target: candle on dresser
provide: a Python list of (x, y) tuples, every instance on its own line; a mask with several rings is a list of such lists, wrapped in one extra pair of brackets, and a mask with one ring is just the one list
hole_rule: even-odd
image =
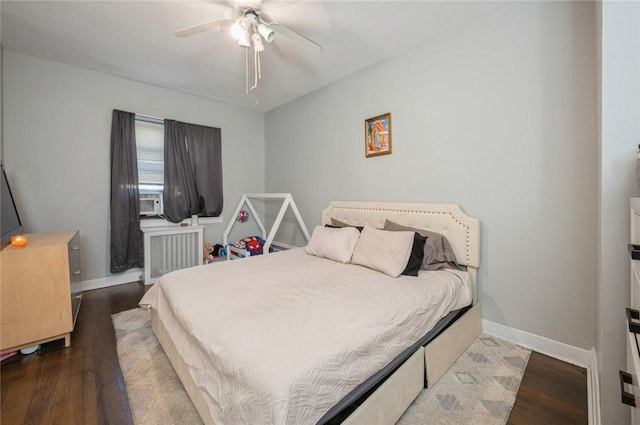
[(12, 236), (11, 239), (11, 245), (15, 247), (24, 247), (27, 245), (28, 239), (25, 235), (18, 235), (16, 236)]

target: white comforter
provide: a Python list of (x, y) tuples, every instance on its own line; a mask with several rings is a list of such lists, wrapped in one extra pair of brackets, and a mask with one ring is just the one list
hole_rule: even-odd
[(429, 331), (437, 321), (451, 310), (469, 304), (471, 300), (467, 274), (463, 272), (420, 272), (420, 276), (392, 278), (361, 266), (344, 264), (307, 255), (303, 248), (289, 251), (181, 270), (165, 275), (153, 288), (148, 297), (187, 365), (192, 378), (201, 391), (216, 422), (226, 425), (269, 424), (315, 424), (323, 414), (349, 392)]

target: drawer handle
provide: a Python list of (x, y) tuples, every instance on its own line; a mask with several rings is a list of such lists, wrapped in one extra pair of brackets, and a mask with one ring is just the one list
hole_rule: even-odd
[(626, 308), (626, 314), (628, 325), (629, 331), (636, 334), (640, 334), (640, 312), (637, 310), (629, 308)]
[(75, 271), (71, 274), (76, 275), (80, 275), (81, 273), (81, 271), (79, 270)]
[(71, 251), (78, 251), (80, 250), (80, 246), (75, 246), (71, 248)]
[(622, 403), (632, 407), (636, 407), (635, 398), (633, 394), (625, 391), (624, 386), (625, 383), (632, 384), (633, 380), (632, 375), (621, 370), (619, 372), (621, 395), (621, 399)]
[(628, 244), (628, 248), (630, 255), (633, 260), (640, 260), (640, 245), (630, 244)]

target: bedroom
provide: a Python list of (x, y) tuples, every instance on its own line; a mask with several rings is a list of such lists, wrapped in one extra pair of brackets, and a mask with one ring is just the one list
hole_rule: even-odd
[[(111, 110), (115, 108), (222, 127), (224, 132), (225, 220), (243, 192), (291, 191), (309, 227), (319, 223), (320, 211), (333, 199), (458, 203), (483, 223), (483, 256), (478, 279), (485, 321), (567, 345), (582, 357), (596, 347), (600, 375), (603, 423), (623, 423), (627, 411), (619, 402), (617, 370), (624, 367), (624, 329), (618, 327), (627, 296), (625, 286), (613, 287), (612, 282), (628, 282), (627, 241), (628, 197), (639, 194), (633, 175), (639, 123), (617, 117), (624, 108), (630, 117), (637, 115), (638, 82), (629, 77), (638, 66), (637, 58), (625, 58), (624, 52), (637, 52), (637, 5), (604, 2), (600, 19), (599, 4), (584, 2), (515, 3), (504, 5), (438, 37), (265, 113), (20, 53), (3, 44), (2, 60), (3, 138), (2, 159), (12, 179), (23, 218), (30, 231), (81, 230), (83, 278), (89, 287), (119, 282), (108, 273), (108, 140)], [(394, 146), (392, 155), (366, 159), (362, 153), (362, 120), (388, 111), (393, 113)], [(218, 240), (225, 226), (209, 225), (207, 239)], [(238, 166), (243, 168), (242, 178), (231, 178)]]

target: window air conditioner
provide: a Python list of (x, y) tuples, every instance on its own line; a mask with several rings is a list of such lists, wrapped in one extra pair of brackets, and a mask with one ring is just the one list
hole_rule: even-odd
[(163, 211), (163, 200), (162, 193), (148, 193), (144, 194), (140, 194), (140, 216), (157, 216), (162, 215)]

